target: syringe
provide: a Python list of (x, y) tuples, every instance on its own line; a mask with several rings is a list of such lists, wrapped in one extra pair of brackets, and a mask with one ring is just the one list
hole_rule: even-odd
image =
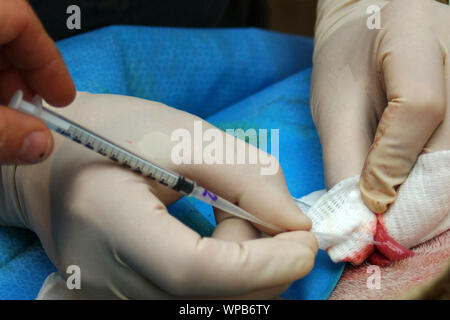
[[(40, 104), (36, 105), (23, 100), (23, 93), (19, 89), (12, 98), (9, 105), (12, 108), (41, 119), (50, 129), (70, 139), (75, 142), (84, 146), (132, 170), (158, 182), (172, 189), (185, 195), (193, 197), (240, 218), (253, 222), (277, 232), (281, 232), (286, 231), (275, 225), (265, 222), (212, 192), (198, 185), (193, 181), (172, 171), (163, 168), (141, 157), (130, 151), (68, 119), (49, 110)], [(351, 240), (377, 244), (370, 240), (317, 232), (311, 231), (318, 237), (334, 238), (336, 240)]]
[(212, 192), (198, 185), (193, 181), (172, 171), (163, 168), (141, 157), (130, 151), (68, 119), (49, 110), (40, 104), (36, 105), (23, 100), (23, 93), (19, 90), (12, 98), (9, 105), (12, 108), (36, 117), (40, 119), (52, 130), (128, 168), (160, 183), (172, 189), (185, 195), (193, 197), (240, 218), (245, 219), (275, 231), (282, 231), (279, 227), (265, 222), (242, 209), (236, 205), (224, 199)]

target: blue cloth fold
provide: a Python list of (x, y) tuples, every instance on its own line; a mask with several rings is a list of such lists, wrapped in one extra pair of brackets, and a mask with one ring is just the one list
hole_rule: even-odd
[[(187, 29), (127, 26), (115, 26), (98, 30), (61, 41), (58, 46), (68, 66), (78, 90), (96, 93), (111, 93), (135, 96), (164, 103), (202, 117), (222, 129), (232, 128), (279, 129), (279, 159), (284, 171), (289, 189), (294, 197), (299, 197), (324, 187), (321, 150), (320, 145), (309, 110), (309, 89), (313, 44), (312, 39), (253, 29)], [(20, 229), (0, 227), (0, 299), (34, 299), (45, 277), (55, 269), (46, 256), (36, 237), (30, 232)], [(334, 288), (344, 268), (344, 264), (333, 264), (324, 251), (318, 253), (313, 271), (305, 278), (295, 282), (282, 296), (287, 299), (326, 299)], [(211, 234), (215, 224), (211, 207), (191, 199), (184, 198), (169, 207), (169, 212), (205, 237)]]

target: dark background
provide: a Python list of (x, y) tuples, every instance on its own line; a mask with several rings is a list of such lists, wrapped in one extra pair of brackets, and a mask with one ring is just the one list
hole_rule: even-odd
[[(146, 25), (184, 27), (246, 27), (251, 26), (263, 28), (289, 33), (308, 35), (312, 36), (314, 27), (316, 0), (56, 0), (28, 0), (38, 15), (47, 31), (55, 41), (101, 27), (114, 24)], [(66, 21), (69, 16), (66, 12), (67, 7), (74, 4), (81, 8), (81, 30), (69, 30), (66, 26)]]
[(268, 3), (269, 10), (268, 15), (268, 25), (269, 29), (282, 32), (310, 36), (314, 36), (314, 28), (316, 17), (317, 0), (269, 0)]

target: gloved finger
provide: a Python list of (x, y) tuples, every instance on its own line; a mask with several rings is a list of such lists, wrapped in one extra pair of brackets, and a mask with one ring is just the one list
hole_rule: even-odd
[[(217, 226), (212, 234), (212, 238), (220, 240), (229, 241), (240, 242), (261, 237), (261, 232), (254, 227), (250, 222), (236, 217), (229, 214), (220, 209), (214, 208)], [(246, 294), (238, 296), (216, 297), (218, 299), (236, 299), (240, 300), (253, 299), (270, 299), (278, 297), (281, 294), (291, 285), (289, 283), (279, 286), (257, 290), (256, 290)], [(196, 297), (202, 300), (203, 297)]]
[(47, 158), (51, 152), (53, 147), (53, 139), (51, 134), (45, 124), (41, 121), (35, 118), (16, 111), (6, 107), (0, 106), (0, 164), (26, 164), (39, 162)]
[[(85, 290), (85, 294), (90, 298), (111, 299), (120, 299), (124, 300), (137, 299), (183, 299), (187, 296), (177, 296), (169, 293), (157, 286), (143, 275), (130, 268), (117, 254), (115, 254), (116, 260), (116, 267), (114, 268), (110, 278), (112, 281), (108, 284), (109, 292), (102, 292), (96, 295), (95, 290)], [(204, 299), (219, 299), (217, 300), (230, 299), (244, 300), (253, 299), (271, 299), (279, 296), (291, 285), (289, 284), (258, 290), (238, 296), (188, 296), (188, 298), (197, 300)]]
[[(168, 245), (164, 256), (160, 255), (156, 257), (154, 252), (151, 256), (148, 249), (141, 252), (142, 256), (136, 259), (135, 252), (124, 252), (125, 256), (124, 260), (140, 273), (153, 280), (157, 286), (174, 295), (181, 296), (231, 296), (245, 294), (264, 289), (277, 286), (284, 286), (304, 276), (311, 271), (316, 251), (310, 235), (305, 236), (301, 230), (289, 234), (280, 239), (281, 234), (271, 238), (246, 241), (239, 243), (227, 241), (220, 241), (210, 238), (199, 238), (190, 240), (178, 238), (176, 242), (177, 250), (172, 250), (172, 246)], [(156, 270), (155, 262), (164, 266), (162, 269)], [(148, 259), (147, 264), (143, 261)]]
[(110, 281), (106, 287), (110, 290), (107, 292), (100, 292), (96, 294), (95, 288), (88, 288), (86, 292), (91, 298), (112, 299), (130, 300), (157, 299), (176, 299), (177, 297), (167, 292), (153, 283), (150, 279), (135, 270), (127, 264), (116, 251), (113, 256), (114, 260), (111, 264), (115, 265), (110, 271), (109, 277)]
[(369, 90), (378, 91), (377, 87), (372, 80), (367, 78), (367, 74), (359, 72), (357, 68), (351, 64), (344, 64), (341, 68), (339, 63), (331, 64), (335, 59), (321, 56), (315, 66), (312, 77), (311, 106), (312, 115), (318, 132), (322, 147), (325, 180), (327, 189), (331, 189), (338, 183), (352, 176), (359, 175), (361, 171), (376, 129), (377, 110), (376, 105), (381, 102), (369, 98)]
[[(75, 98), (75, 87), (65, 64), (56, 46), (47, 33), (29, 4), (23, 0), (12, 0), (8, 1), (1, 1), (0, 6), (0, 44), (4, 53), (4, 57), (19, 71), (27, 84), (33, 91), (41, 96), (52, 105), (60, 106), (69, 104)], [(10, 95), (0, 97), (4, 101), (10, 98)]]
[(214, 211), (216, 219), (216, 227), (212, 235), (212, 237), (219, 240), (223, 240), (239, 242), (260, 237), (261, 232), (254, 227), (251, 223), (245, 220), (239, 218), (227, 213), (220, 209), (214, 208)]
[[(382, 82), (385, 86), (388, 103), (379, 123), (375, 138), (368, 155), (361, 175), (360, 188), (364, 202), (374, 213), (384, 213), (388, 207), (396, 198), (397, 187), (403, 183), (429, 139), (443, 119), (445, 110), (445, 93), (443, 59), (441, 47), (429, 28), (416, 28), (413, 35), (409, 30), (409, 25), (406, 21), (388, 29), (382, 34), (377, 55), (377, 60), (381, 69)], [(395, 21), (403, 21), (401, 17), (396, 17)], [(408, 21), (409, 17), (402, 17)]]
[(287, 284), (305, 275), (311, 270), (317, 249), (316, 238), (309, 233), (300, 231), (280, 234), (273, 238), (244, 241), (240, 243), (229, 241), (222, 241), (210, 238), (202, 238), (196, 233), (168, 214), (164, 206), (153, 194), (149, 193), (145, 184), (130, 183), (125, 186), (134, 196), (134, 202), (123, 199), (116, 192), (117, 186), (111, 187), (111, 208), (124, 207), (119, 203), (127, 203), (126, 211), (134, 213), (122, 221), (119, 226), (112, 222), (105, 222), (104, 229), (116, 235), (112, 240), (119, 255), (126, 264), (169, 293), (179, 296), (229, 296), (247, 293), (255, 290)]
[[(160, 288), (144, 276), (131, 268), (122, 260), (118, 254), (114, 254), (116, 267), (113, 275), (111, 276), (112, 282), (109, 286), (111, 298), (128, 299), (175, 299), (183, 297), (173, 295)], [(212, 236), (213, 238), (228, 241), (239, 242), (259, 237), (260, 233), (247, 221), (237, 218), (217, 209), (216, 212), (217, 227)], [(256, 290), (240, 296), (190, 296), (190, 298), (197, 299), (268, 299), (277, 297), (289, 287), (290, 283), (284, 285)]]
[(444, 64), (445, 72), (446, 100), (446, 110), (443, 122), (434, 133), (424, 148), (424, 152), (428, 153), (446, 150), (450, 150), (450, 93), (450, 56), (447, 48), (450, 48), (450, 41), (447, 45), (445, 53), (445, 59), (446, 59)]

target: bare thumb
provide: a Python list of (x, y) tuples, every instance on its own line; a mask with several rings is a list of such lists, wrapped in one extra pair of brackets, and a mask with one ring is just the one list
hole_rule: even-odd
[(52, 150), (53, 146), (53, 139), (51, 134), (45, 124), (41, 121), (35, 118), (0, 105), (0, 164), (28, 164), (40, 162), (48, 157)]

